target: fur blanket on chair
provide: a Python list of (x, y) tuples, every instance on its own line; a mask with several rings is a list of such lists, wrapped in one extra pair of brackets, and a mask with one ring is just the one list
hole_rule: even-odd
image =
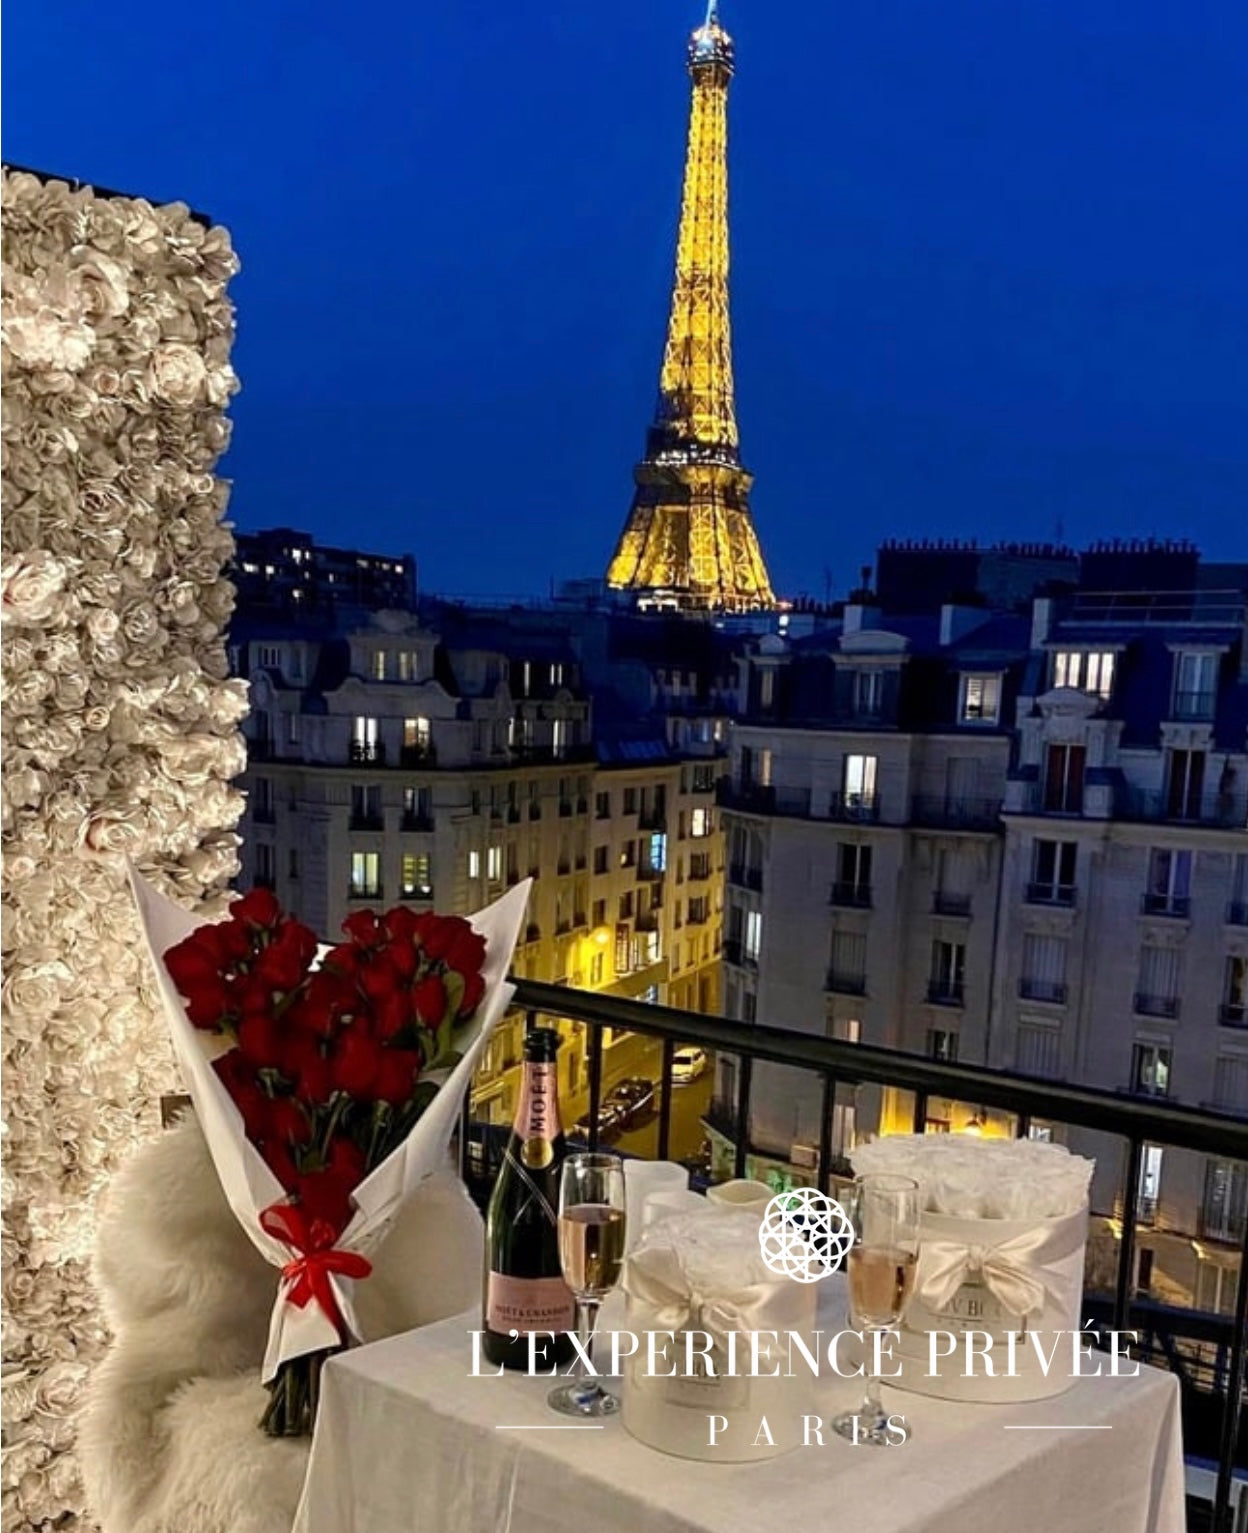
[[(90, 1505), (104, 1533), (289, 1533), (306, 1468), (308, 1441), (268, 1438), (257, 1426), (268, 1397), (259, 1376), (278, 1273), (256, 1251), (226, 1203), (204, 1139), (194, 1118), (187, 1114), (175, 1127), (143, 1146), (119, 1172), (106, 1194), (97, 1240), (96, 1271), (103, 1309), (114, 1338), (111, 1350), (92, 1377), (80, 1426), (79, 1449)], [(366, 1340), (375, 1340), (461, 1312), (478, 1299), (483, 1258), (483, 1221), (449, 1164), (411, 1198), (374, 1258), (374, 1272), (357, 1288), (357, 1312)]]

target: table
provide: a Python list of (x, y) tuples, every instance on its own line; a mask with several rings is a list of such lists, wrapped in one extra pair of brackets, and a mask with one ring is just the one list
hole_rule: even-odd
[[(499, 1425), (544, 1429), (559, 1421), (544, 1405), (552, 1381), (517, 1375), (472, 1378), (469, 1333), (481, 1320), (471, 1313), (336, 1357), (324, 1369), (319, 1416), (296, 1533), (750, 1533), (762, 1527), (800, 1533), (839, 1529), (868, 1533), (1182, 1533), (1185, 1526), (1178, 1381), (1167, 1373), (1143, 1367), (1138, 1378), (1083, 1378), (1057, 1399), (1022, 1405), (969, 1405), (886, 1389), (885, 1402), (905, 1415), (913, 1435), (898, 1449), (855, 1448), (825, 1430), (823, 1442), (765, 1462), (738, 1465), (695, 1462), (660, 1454), (631, 1438), (616, 1417), (601, 1430), (499, 1430)], [(860, 1399), (860, 1380), (819, 1380), (815, 1407), (826, 1418)]]

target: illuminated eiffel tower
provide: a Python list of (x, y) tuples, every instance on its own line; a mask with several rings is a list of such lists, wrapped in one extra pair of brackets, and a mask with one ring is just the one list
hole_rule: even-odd
[(607, 585), (636, 593), (640, 605), (747, 612), (776, 605), (748, 507), (752, 477), (740, 464), (734, 397), (728, 291), (727, 146), (727, 95), (734, 62), (733, 43), (718, 20), (716, 0), (710, 0), (705, 22), (691, 36), (687, 61), (693, 88), (674, 283), (655, 419), (648, 433), (644, 458), (634, 470), (636, 488), (630, 512), (607, 572)]

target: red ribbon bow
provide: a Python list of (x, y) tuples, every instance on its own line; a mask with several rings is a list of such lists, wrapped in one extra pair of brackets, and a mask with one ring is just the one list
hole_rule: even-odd
[(337, 1232), (331, 1223), (321, 1218), (309, 1218), (301, 1207), (295, 1204), (274, 1204), (260, 1213), (260, 1224), (264, 1231), (300, 1253), (282, 1268), (282, 1277), (291, 1284), (287, 1298), (301, 1309), (313, 1298), (342, 1335), (343, 1324), (330, 1280), (331, 1273), (352, 1278), (364, 1278), (372, 1272), (372, 1263), (357, 1253), (335, 1249)]

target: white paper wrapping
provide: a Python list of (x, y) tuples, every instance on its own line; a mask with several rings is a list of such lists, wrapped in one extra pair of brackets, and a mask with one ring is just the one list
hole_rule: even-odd
[[(705, 1206), (701, 1212), (676, 1214), (646, 1228), (639, 1248), (626, 1259), (622, 1286), (627, 1296), (627, 1328), (641, 1336), (642, 1349), (625, 1363), (621, 1420), (631, 1435), (666, 1454), (723, 1463), (772, 1458), (801, 1444), (801, 1418), (810, 1394), (808, 1379), (750, 1376), (749, 1332), (777, 1332), (780, 1339), (763, 1371), (778, 1361), (782, 1375), (787, 1368), (786, 1331), (801, 1332), (808, 1339), (815, 1326), (815, 1288), (772, 1273), (761, 1260), (758, 1215)], [(646, 1332), (675, 1332), (660, 1369), (674, 1365), (682, 1376), (685, 1371), (685, 1331), (706, 1332), (716, 1340), (714, 1356), (722, 1361), (722, 1340), (730, 1330), (738, 1332), (736, 1377), (647, 1377)], [(714, 1447), (709, 1442), (708, 1416), (725, 1416), (730, 1423)], [(774, 1442), (756, 1441), (758, 1421), (766, 1415)]]
[[(211, 1067), (211, 1059), (221, 1052), (221, 1040), (189, 1023), (181, 998), (162, 961), (163, 955), (203, 923), (200, 918), (161, 895), (130, 866), (130, 880), (177, 1058), (228, 1202), (253, 1244), (272, 1265), (285, 1267), (296, 1253), (260, 1228), (260, 1211), (287, 1199), (284, 1188), (245, 1135), (241, 1115)], [(515, 989), (505, 981), (531, 885), (526, 881), (468, 919), (487, 944), (483, 974), (486, 989), (474, 1017), (457, 1036), (464, 1056), (445, 1078), (438, 1093), (404, 1141), (358, 1185), (352, 1197), (357, 1210), (334, 1249), (366, 1255), (377, 1248), (404, 1200), (441, 1165), (470, 1080), (491, 1032), (506, 1011)], [(301, 1307), (289, 1300), (290, 1283), (282, 1277), (276, 1295), (261, 1378), (267, 1383), (286, 1360), (340, 1344), (336, 1326), (314, 1301)], [(360, 1336), (352, 1298), (353, 1280), (332, 1272), (329, 1279), (343, 1320), (351, 1336)]]

